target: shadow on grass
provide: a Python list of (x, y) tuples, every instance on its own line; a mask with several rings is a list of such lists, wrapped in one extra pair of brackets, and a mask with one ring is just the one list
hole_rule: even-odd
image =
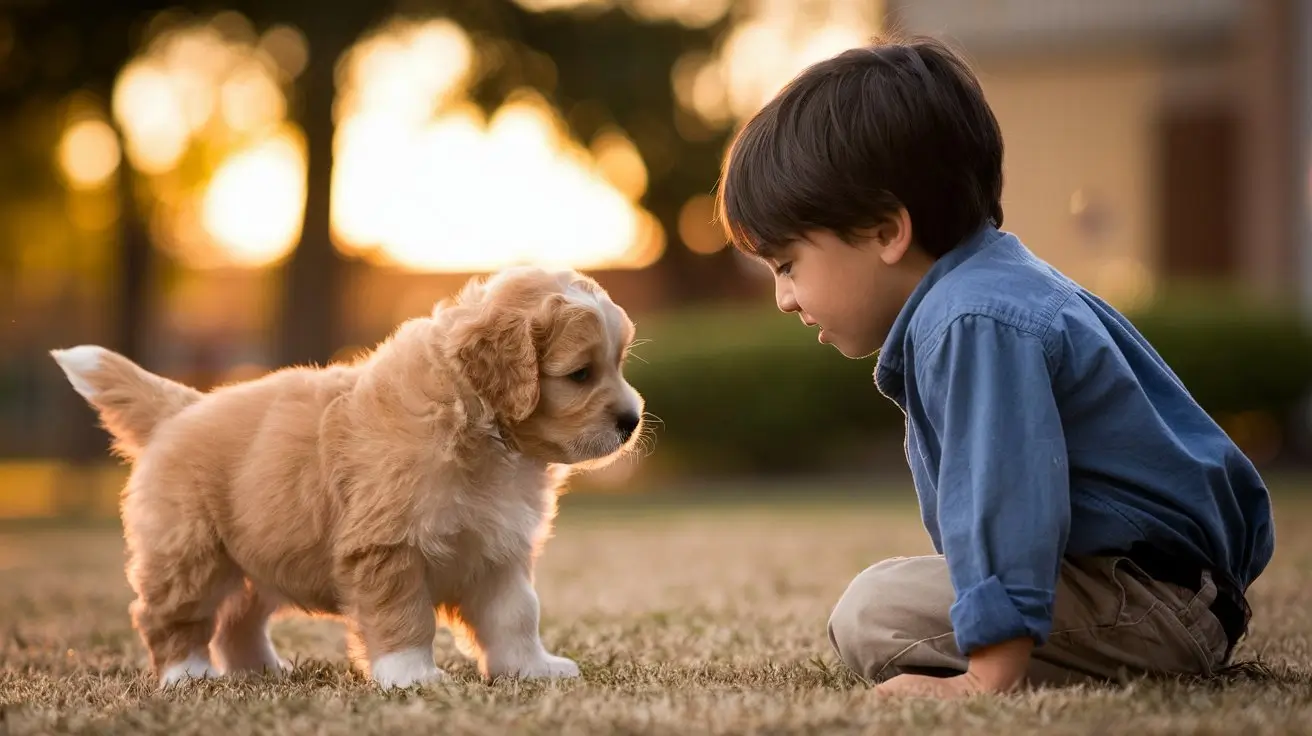
[(1187, 678), (1183, 680), (1187, 684), (1212, 688), (1223, 688), (1243, 684), (1262, 684), (1304, 688), (1312, 691), (1312, 673), (1301, 671), (1285, 665), (1271, 665), (1258, 659), (1236, 662), (1220, 669), (1210, 676)]
[[(1125, 677), (1119, 682), (1108, 682), (1102, 688), (1114, 689), (1136, 683), (1183, 686), (1192, 689), (1222, 690), (1244, 685), (1258, 685), (1312, 692), (1312, 674), (1284, 665), (1271, 665), (1258, 658), (1233, 663), (1209, 675), (1185, 676), (1176, 675)], [(806, 684), (838, 690), (847, 690), (867, 686), (862, 679), (840, 662), (817, 656), (808, 661)]]

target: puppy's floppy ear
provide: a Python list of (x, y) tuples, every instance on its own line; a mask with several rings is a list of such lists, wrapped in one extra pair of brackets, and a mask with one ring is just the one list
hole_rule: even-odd
[(589, 339), (604, 328), (597, 313), (592, 309), (570, 301), (562, 296), (556, 296), (539, 312), (536, 335), (544, 353), (550, 353), (550, 346), (565, 344), (567, 351), (569, 342), (579, 343)]
[(484, 303), (481, 313), (455, 327), (453, 333), (457, 347), (456, 355), (466, 378), (477, 393), (488, 401), (496, 412), (515, 422), (526, 420), (536, 407), (539, 399), (539, 363), (534, 337), (534, 321), (531, 313), (511, 308), (496, 308), (493, 303)]

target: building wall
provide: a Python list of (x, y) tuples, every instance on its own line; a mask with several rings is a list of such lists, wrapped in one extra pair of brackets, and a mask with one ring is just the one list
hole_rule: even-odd
[(1108, 49), (1204, 43), (1227, 35), (1249, 4), (1271, 0), (888, 0), (887, 5), (893, 25), (911, 30), (949, 37), (980, 54), (1066, 54), (1083, 49)]
[(1297, 72), (1298, 0), (1253, 0), (1247, 7), (1240, 26), (1242, 42), (1240, 62), (1246, 82), (1239, 102), (1245, 110), (1243, 156), (1246, 163), (1242, 193), (1244, 243), (1239, 253), (1246, 281), (1267, 293), (1290, 293), (1296, 284), (1294, 209), (1296, 198), (1295, 176)]
[(977, 62), (977, 72), (1004, 135), (1004, 228), (1017, 233), (1034, 251), (1077, 280), (1116, 303), (1128, 304), (1145, 295), (1156, 264), (1157, 233), (1155, 116), (1163, 82), (1162, 64), (1148, 58), (1103, 62), (1051, 63)]
[[(1117, 292), (1116, 274), (1137, 272), (1136, 259), (1158, 280), (1224, 277), (1253, 293), (1281, 299), (1302, 294), (1307, 305), (1312, 300), (1312, 226), (1308, 223), (1312, 202), (1312, 164), (1307, 164), (1307, 116), (1310, 0), (1175, 0), (1171, 2), (1052, 0), (908, 0), (890, 3), (892, 27), (940, 36), (964, 49), (979, 69), (1007, 136), (1009, 225), (1023, 231), (1051, 259), (1091, 286), (1107, 283)], [(1082, 186), (1098, 186), (1111, 220), (1104, 235), (1110, 250), (1098, 251), (1060, 203)], [(1190, 220), (1190, 211), (1214, 216)]]

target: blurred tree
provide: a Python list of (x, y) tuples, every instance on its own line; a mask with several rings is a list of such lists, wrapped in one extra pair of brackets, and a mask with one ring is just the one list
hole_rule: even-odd
[[(7, 2), (0, 10), (0, 118), (11, 118), (27, 105), (55, 104), (72, 90), (86, 90), (108, 102), (116, 73), (133, 54), (144, 20), (169, 6), (161, 1), (139, 0), (52, 2), (30, 1)], [(121, 258), (116, 259), (115, 284), (111, 291), (117, 298), (109, 346), (138, 361), (142, 353), (151, 247), (133, 198), (133, 173), (125, 161), (119, 168), (119, 217)], [(82, 465), (103, 454), (107, 438), (97, 427), (92, 412), (80, 398), (68, 391), (62, 401), (69, 430), (61, 435), (66, 438), (65, 456)], [(90, 490), (85, 487), (69, 489), (73, 493)]]
[[(299, 26), (309, 39), (311, 59), (303, 79), (301, 124), (306, 132), (309, 158), (307, 200), (302, 239), (287, 268), (286, 298), (280, 315), (279, 360), (284, 363), (326, 361), (335, 348), (336, 307), (341, 262), (329, 238), (329, 192), (332, 155), (332, 114), (335, 62), (361, 32), (392, 12), (391, 3), (340, 2), (329, 8), (313, 0), (236, 1), (212, 8), (210, 3), (175, 3), (156, 0), (76, 0), (61, 2), (9, 2), (0, 15), (0, 116), (13, 115), (21, 106), (42, 100), (53, 102), (72, 90), (85, 89), (108, 101), (119, 71), (137, 51), (148, 22), (162, 11), (183, 7), (194, 10), (237, 9), (259, 25), (283, 22)], [(125, 161), (120, 170), (122, 249), (115, 292), (118, 300), (112, 346), (135, 360), (141, 359), (151, 254), (149, 241), (136, 206), (132, 204), (133, 173)]]
[[(692, 195), (713, 192), (726, 135), (709, 133), (698, 140), (688, 140), (675, 124), (681, 113), (670, 76), (680, 56), (693, 51), (709, 51), (730, 22), (727, 17), (706, 28), (690, 28), (673, 21), (656, 23), (641, 20), (622, 10), (536, 13), (528, 11), (510, 0), (488, 3), (466, 0), (464, 5), (479, 8), (497, 24), (484, 29), (518, 44), (517, 62), (483, 83), (479, 101), (486, 107), (497, 104), (518, 85), (529, 85), (541, 91), (564, 112), (574, 135), (587, 142), (604, 125), (614, 124), (626, 130), (638, 148), (648, 169), (648, 187), (641, 203), (659, 219), (668, 239), (668, 249), (652, 270), (671, 300), (688, 301), (719, 293), (727, 280), (721, 278), (737, 266), (726, 250), (709, 257), (693, 253), (679, 242), (679, 211)], [(477, 30), (479, 18), (456, 18)]]
[[(154, 0), (117, 0), (111, 3), (83, 0), (68, 2), (27, 1), (9, 2), (0, 8), (0, 101), (0, 118), (15, 115), (21, 107), (33, 104), (53, 104), (74, 90), (85, 89), (108, 103), (116, 74), (134, 52), (145, 21), (171, 4)], [(133, 186), (131, 168), (124, 163), (119, 170), (121, 198), (120, 219), (122, 257), (119, 261), (114, 292), (119, 300), (111, 340), (112, 347), (135, 359), (140, 359), (150, 246), (137, 208), (131, 203)]]
[(650, 180), (643, 204), (659, 218), (672, 244), (654, 270), (673, 297), (687, 299), (716, 290), (716, 276), (735, 266), (727, 252), (706, 259), (678, 245), (678, 212), (690, 195), (712, 190), (717, 175), (723, 135), (692, 143), (679, 134), (675, 124), (678, 108), (669, 75), (677, 59), (689, 50), (708, 50), (726, 22), (704, 29), (691, 29), (672, 22), (652, 24), (615, 9), (599, 12), (532, 12), (509, 0), (400, 0), (395, 3), (338, 3), (329, 11), (315, 0), (277, 0), (234, 4), (257, 24), (290, 23), (302, 28), (310, 44), (310, 59), (301, 87), (301, 123), (307, 138), (309, 178), (302, 238), (289, 263), (280, 327), (280, 363), (325, 363), (339, 346), (339, 294), (344, 263), (331, 241), (329, 214), (336, 60), (362, 35), (391, 16), (450, 17), (483, 43), (495, 43), (508, 51), (495, 71), (481, 79), (473, 94), (485, 111), (499, 106), (516, 88), (536, 88), (563, 112), (573, 134), (586, 142), (605, 125), (615, 124), (629, 132), (648, 166)]
[(309, 60), (298, 91), (301, 100), (299, 121), (307, 139), (307, 186), (304, 218), (300, 242), (293, 252), (286, 269), (277, 340), (279, 364), (326, 364), (338, 348), (343, 260), (331, 241), (330, 211), (334, 124), (333, 111), (337, 61), (363, 33), (393, 13), (393, 4), (386, 2), (338, 2), (329, 7), (317, 0), (272, 0), (265, 2), (240, 3), (238, 8), (260, 27), (275, 23), (289, 23), (300, 28), (309, 42)]
[(679, 210), (690, 195), (711, 190), (717, 176), (723, 136), (709, 136), (701, 142), (689, 142), (676, 131), (677, 104), (671, 82), (671, 70), (680, 56), (693, 49), (709, 49), (724, 24), (695, 30), (670, 22), (652, 25), (615, 8), (602, 12), (532, 12), (509, 0), (401, 0), (396, 3), (341, 3), (328, 12), (313, 0), (279, 0), (239, 7), (259, 25), (276, 22), (295, 23), (310, 41), (310, 59), (300, 92), (303, 102), (300, 120), (307, 137), (309, 180), (303, 235), (289, 265), (281, 329), (279, 361), (283, 363), (327, 362), (339, 344), (339, 303), (332, 297), (340, 290), (343, 260), (331, 243), (329, 211), (336, 61), (359, 36), (393, 15), (452, 18), (483, 44), (494, 43), (507, 51), (495, 71), (480, 79), (473, 98), (487, 111), (501, 105), (516, 88), (535, 88), (562, 111), (574, 135), (586, 142), (603, 127), (613, 123), (629, 132), (648, 166), (649, 184), (643, 203), (661, 222), (672, 243), (654, 270), (675, 298), (690, 298), (714, 289), (714, 274), (735, 266), (727, 252), (707, 259), (679, 246), (677, 238)]
[[(648, 167), (648, 187), (642, 203), (659, 218), (671, 244), (654, 270), (673, 298), (690, 298), (716, 290), (718, 275), (734, 265), (727, 252), (708, 257), (695, 255), (678, 243), (679, 210), (690, 196), (713, 190), (724, 140), (720, 133), (689, 142), (675, 124), (680, 113), (669, 76), (676, 61), (687, 51), (708, 50), (729, 21), (697, 30), (673, 22), (649, 23), (620, 10), (534, 13), (509, 0), (397, 0), (393, 2), (336, 2), (329, 5), (313, 0), (235, 0), (212, 7), (210, 3), (171, 3), (148, 0), (41, 2), (10, 2), (1, 12), (6, 21), (0, 35), (9, 44), (0, 81), (0, 116), (37, 97), (53, 98), (83, 87), (108, 100), (116, 74), (137, 50), (148, 22), (164, 9), (185, 7), (198, 11), (229, 9), (243, 13), (259, 27), (286, 22), (301, 28), (308, 40), (310, 59), (298, 89), (299, 121), (306, 134), (309, 158), (307, 197), (301, 241), (286, 267), (285, 297), (279, 317), (278, 361), (283, 364), (327, 361), (338, 346), (339, 299), (344, 262), (331, 242), (329, 214), (334, 122), (333, 109), (336, 61), (364, 32), (396, 13), (414, 16), (447, 16), (464, 26), (480, 43), (496, 43), (507, 51), (497, 69), (482, 79), (475, 91), (476, 101), (490, 110), (518, 87), (534, 87), (561, 109), (574, 135), (586, 142), (604, 125), (618, 125), (632, 137)], [(139, 357), (151, 249), (135, 207), (124, 207), (115, 345), (131, 357)], [(133, 172), (124, 164), (121, 191), (130, 199)]]

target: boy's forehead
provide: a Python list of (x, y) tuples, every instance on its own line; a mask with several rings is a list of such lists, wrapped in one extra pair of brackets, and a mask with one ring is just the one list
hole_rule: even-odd
[(772, 244), (766, 248), (762, 248), (762, 258), (770, 263), (776, 263), (791, 256), (796, 246), (795, 239), (780, 243)]

